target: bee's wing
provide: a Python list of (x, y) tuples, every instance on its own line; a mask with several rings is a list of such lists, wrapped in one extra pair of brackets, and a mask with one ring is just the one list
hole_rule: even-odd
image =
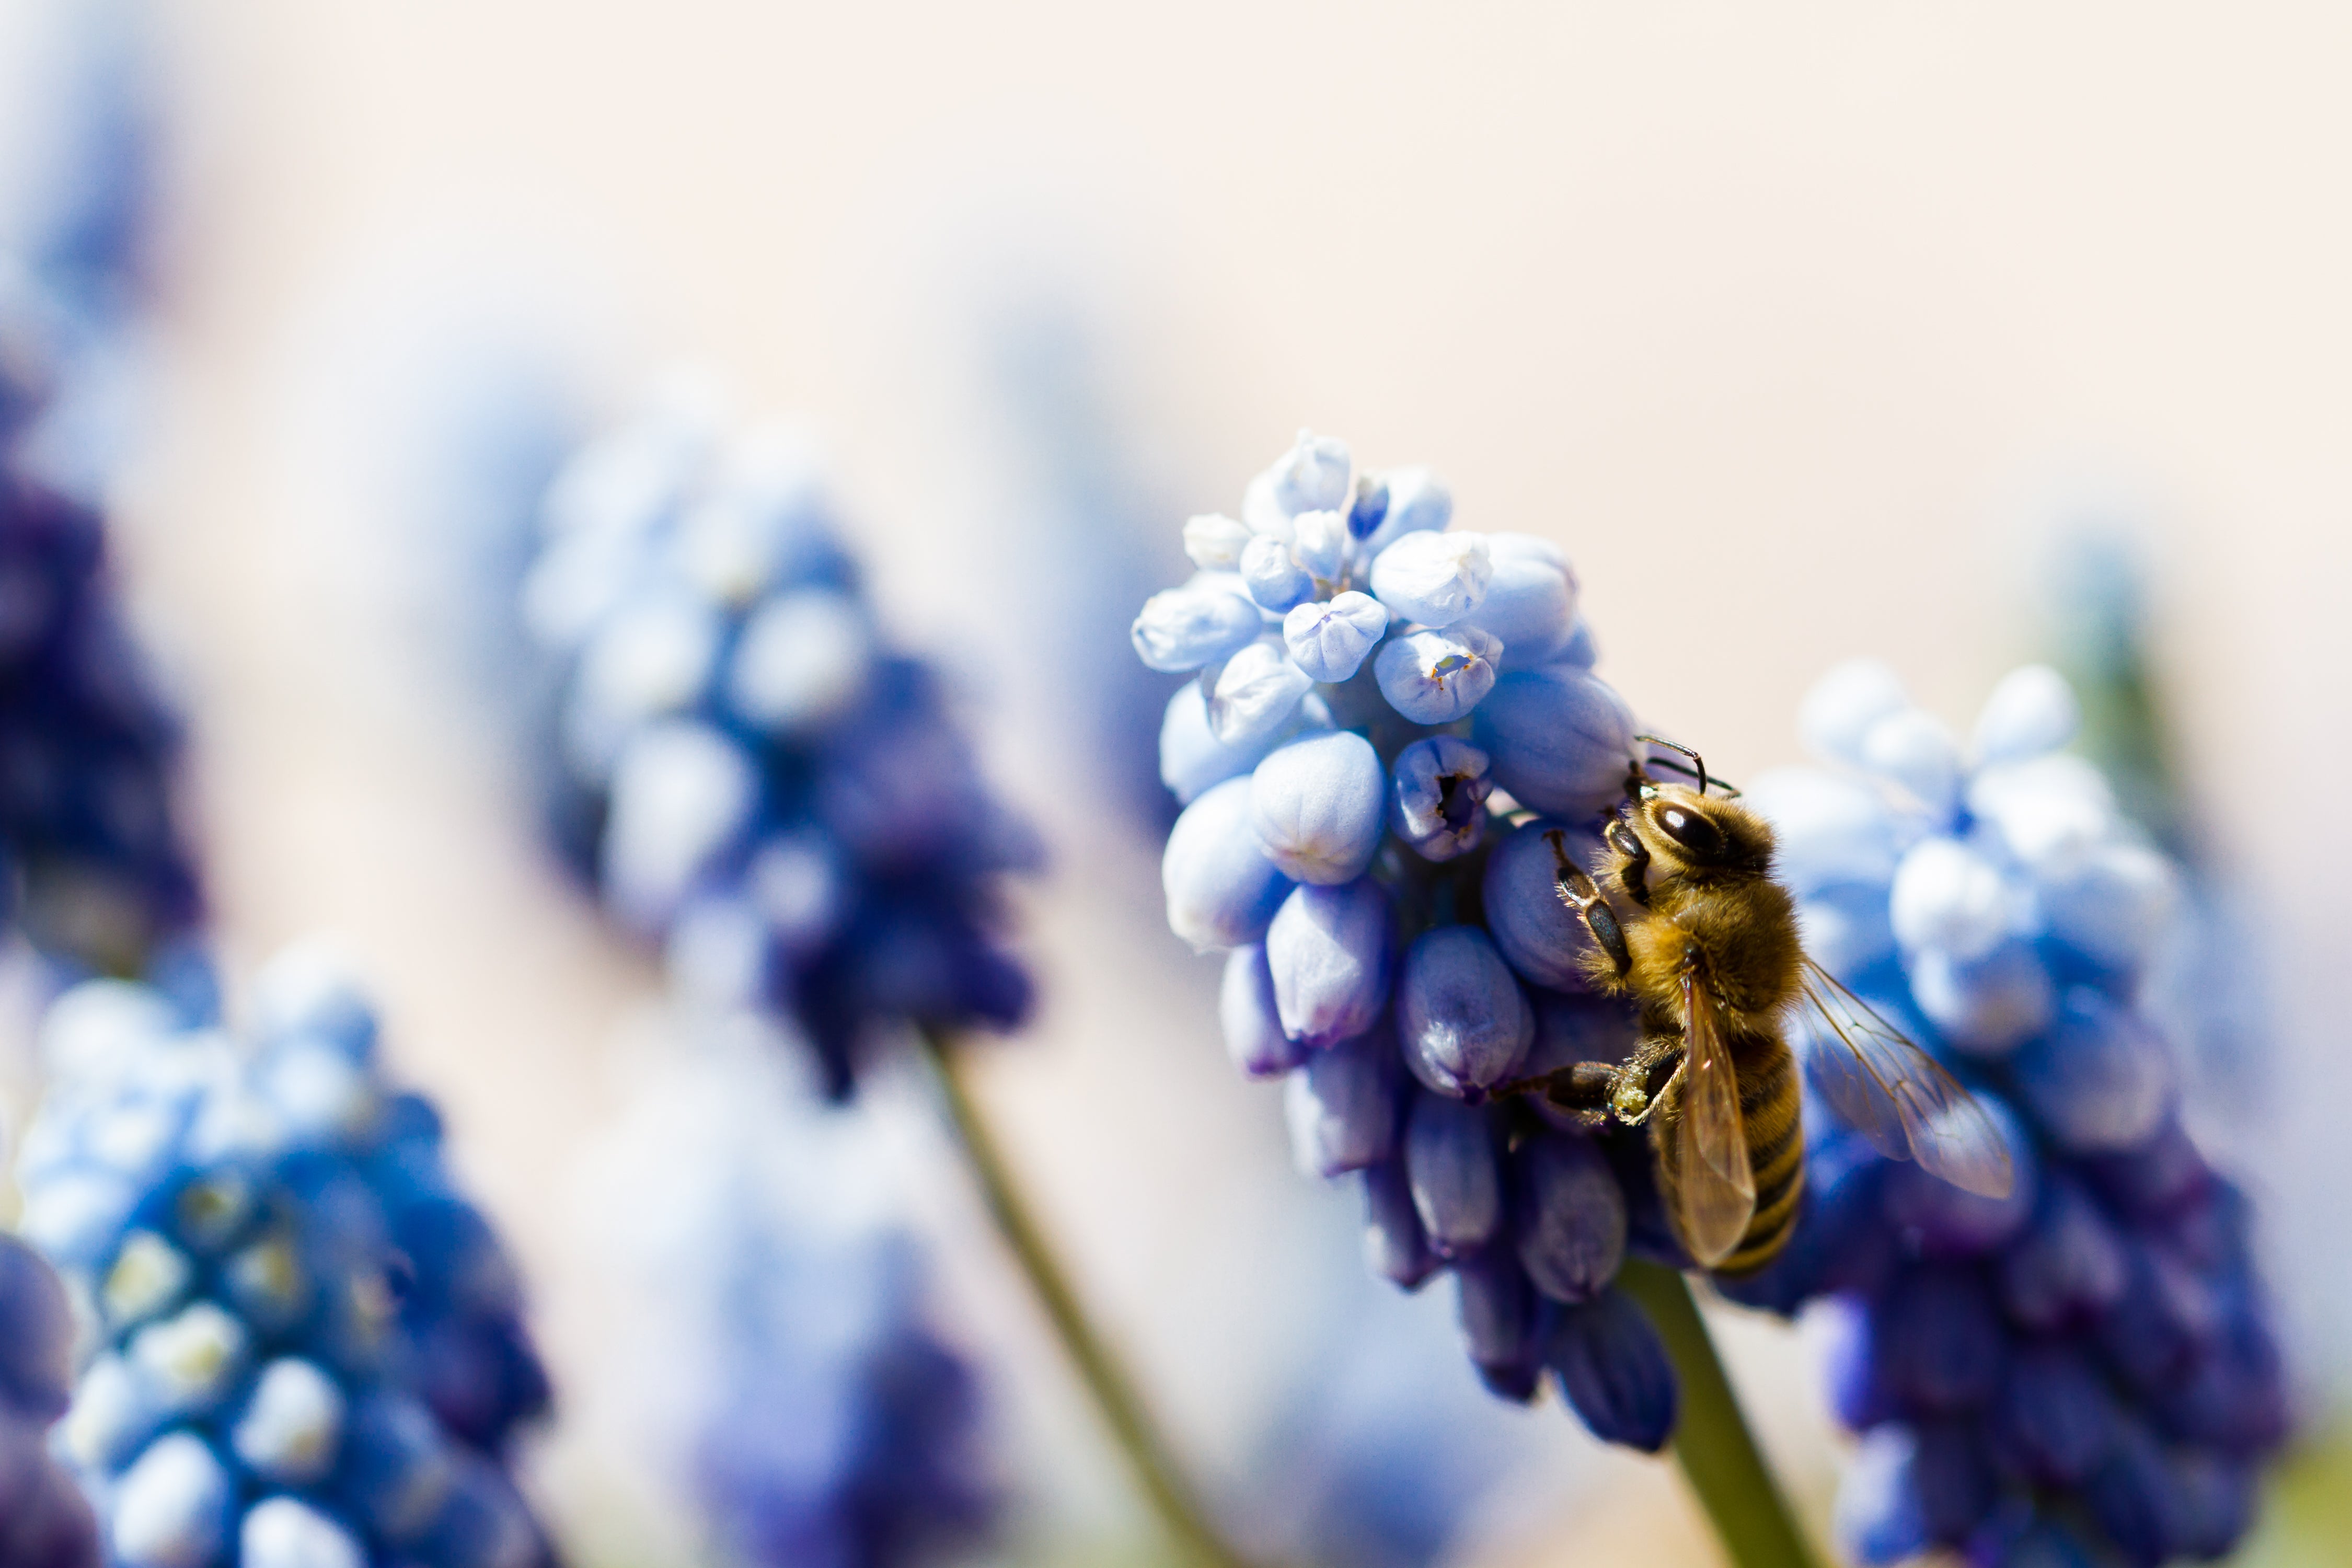
[(1802, 960), (1801, 995), (1815, 1080), (1838, 1114), (1883, 1153), (1896, 1159), (1916, 1158), (1924, 1169), (1964, 1191), (1996, 1198), (2008, 1196), (2015, 1184), (2011, 1159), (2001, 1133), (1981, 1105), (1929, 1055), (1808, 957)]
[(1720, 1032), (1717, 1008), (1703, 986), (1686, 973), (1683, 982), (1686, 1020), (1680, 1116), (1670, 1131), (1678, 1181), (1675, 1219), (1685, 1248), (1701, 1266), (1711, 1267), (1736, 1249), (1754, 1213), (1756, 1194), (1734, 1066)]

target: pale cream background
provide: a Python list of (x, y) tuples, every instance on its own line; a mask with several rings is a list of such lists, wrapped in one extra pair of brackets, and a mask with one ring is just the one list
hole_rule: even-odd
[[(222, 0), (171, 11), (163, 46), (173, 142), (156, 439), (126, 480), (136, 586), (190, 690), (225, 936), (244, 955), (321, 924), (342, 931), (384, 984), (404, 1067), (446, 1100), (465, 1161), (534, 1270), (551, 1350), (569, 1389), (607, 1353), (559, 1189), (620, 1094), (605, 1042), (651, 983), (544, 875), (484, 721), (453, 720), (434, 591), (401, 576), (402, 532), (339, 431), (411, 331), (560, 343), (593, 396), (682, 353), (824, 430), (884, 600), (909, 637), (971, 657), (995, 760), (1053, 830), (1060, 870), (1031, 903), (1050, 1003), (1035, 1040), (992, 1068), (991, 1089), (1087, 1278), (1206, 1470), (1218, 1469), (1307, 1297), (1281, 1278), (1346, 1223), (1283, 1168), (1273, 1096), (1234, 1080), (1215, 1047), (1206, 985), (1135, 910), (1152, 858), (1081, 800), (1089, 773), (1052, 705), (1084, 671), (1045, 670), (1002, 521), (1024, 503), (979, 346), (999, 310), (1042, 299), (1086, 327), (1164, 560), (1182, 513), (1224, 505), (1301, 422), (1346, 436), (1370, 462), (1432, 461), (1454, 480), (1465, 523), (1546, 532), (1575, 556), (1613, 681), (1735, 774), (1790, 758), (1795, 697), (1835, 657), (1881, 651), (1956, 722), (2028, 641), (2041, 497), (2083, 480), (2142, 498), (2189, 765), (2261, 908), (2284, 1020), (2256, 1179), (2285, 1238), (2312, 1237), (2352, 1170), (2338, 1109), (2347, 721), (2352, 226), (2346, 216), (2352, 20), (2329, 7), (2127, 5), (793, 5)], [(1527, 1426), (1536, 1480), (1493, 1532), (1493, 1562), (1659, 1562), (1650, 1510), (1683, 1506), (1659, 1469), (1565, 1436), (1556, 1409)], [(1069, 1400), (1045, 1395), (1023, 1420), (1047, 1518), (1115, 1531), (1122, 1503)], [(1829, 1443), (1786, 1335), (1741, 1324), (1742, 1374), (1807, 1493), (1827, 1486)], [(2347, 1359), (2344, 1249), (2295, 1246), (2286, 1290), (2319, 1388)], [(1045, 1346), (983, 1252), (961, 1263), (981, 1300), (973, 1331), (1051, 1377)], [(545, 1487), (576, 1511), (608, 1496), (602, 1438), (575, 1431), (544, 1457)]]

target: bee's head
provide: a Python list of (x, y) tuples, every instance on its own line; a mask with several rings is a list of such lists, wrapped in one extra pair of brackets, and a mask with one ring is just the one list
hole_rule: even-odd
[(1712, 874), (1764, 876), (1769, 873), (1775, 845), (1770, 828), (1759, 816), (1726, 796), (1705, 795), (1685, 785), (1644, 784), (1622, 809), (1654, 857), (1678, 869), (1703, 879)]

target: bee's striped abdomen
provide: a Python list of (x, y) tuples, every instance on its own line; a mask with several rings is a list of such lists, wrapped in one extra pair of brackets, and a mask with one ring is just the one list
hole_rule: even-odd
[(1796, 1059), (1782, 1040), (1750, 1037), (1748, 1049), (1738, 1052), (1743, 1121), (1757, 1196), (1755, 1212), (1738, 1247), (1716, 1267), (1718, 1273), (1736, 1275), (1763, 1268), (1784, 1247), (1797, 1220), (1804, 1172), (1801, 1102)]

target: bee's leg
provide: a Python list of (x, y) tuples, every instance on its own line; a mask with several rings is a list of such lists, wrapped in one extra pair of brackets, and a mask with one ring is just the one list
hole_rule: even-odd
[(1580, 1062), (1552, 1071), (1508, 1082), (1493, 1092), (1498, 1098), (1539, 1092), (1549, 1104), (1571, 1113), (1580, 1123), (1597, 1129), (1606, 1121), (1619, 1068), (1613, 1064), (1600, 1062)]
[(1666, 1087), (1682, 1068), (1686, 1055), (1679, 1040), (1662, 1035), (1644, 1037), (1623, 1064), (1612, 1069), (1609, 1108), (1627, 1125), (1639, 1125), (1645, 1121)]
[(1567, 854), (1561, 832), (1554, 828), (1544, 835), (1554, 853), (1556, 890), (1560, 900), (1578, 914), (1601, 952), (1607, 954), (1621, 980), (1632, 968), (1632, 957), (1623, 929), (1590, 875)]
[(1637, 902), (1645, 907), (1651, 902), (1646, 879), (1652, 855), (1622, 816), (1611, 821), (1604, 834), (1605, 841), (1623, 857), (1624, 863), (1620, 873), (1620, 880), (1624, 891)]

